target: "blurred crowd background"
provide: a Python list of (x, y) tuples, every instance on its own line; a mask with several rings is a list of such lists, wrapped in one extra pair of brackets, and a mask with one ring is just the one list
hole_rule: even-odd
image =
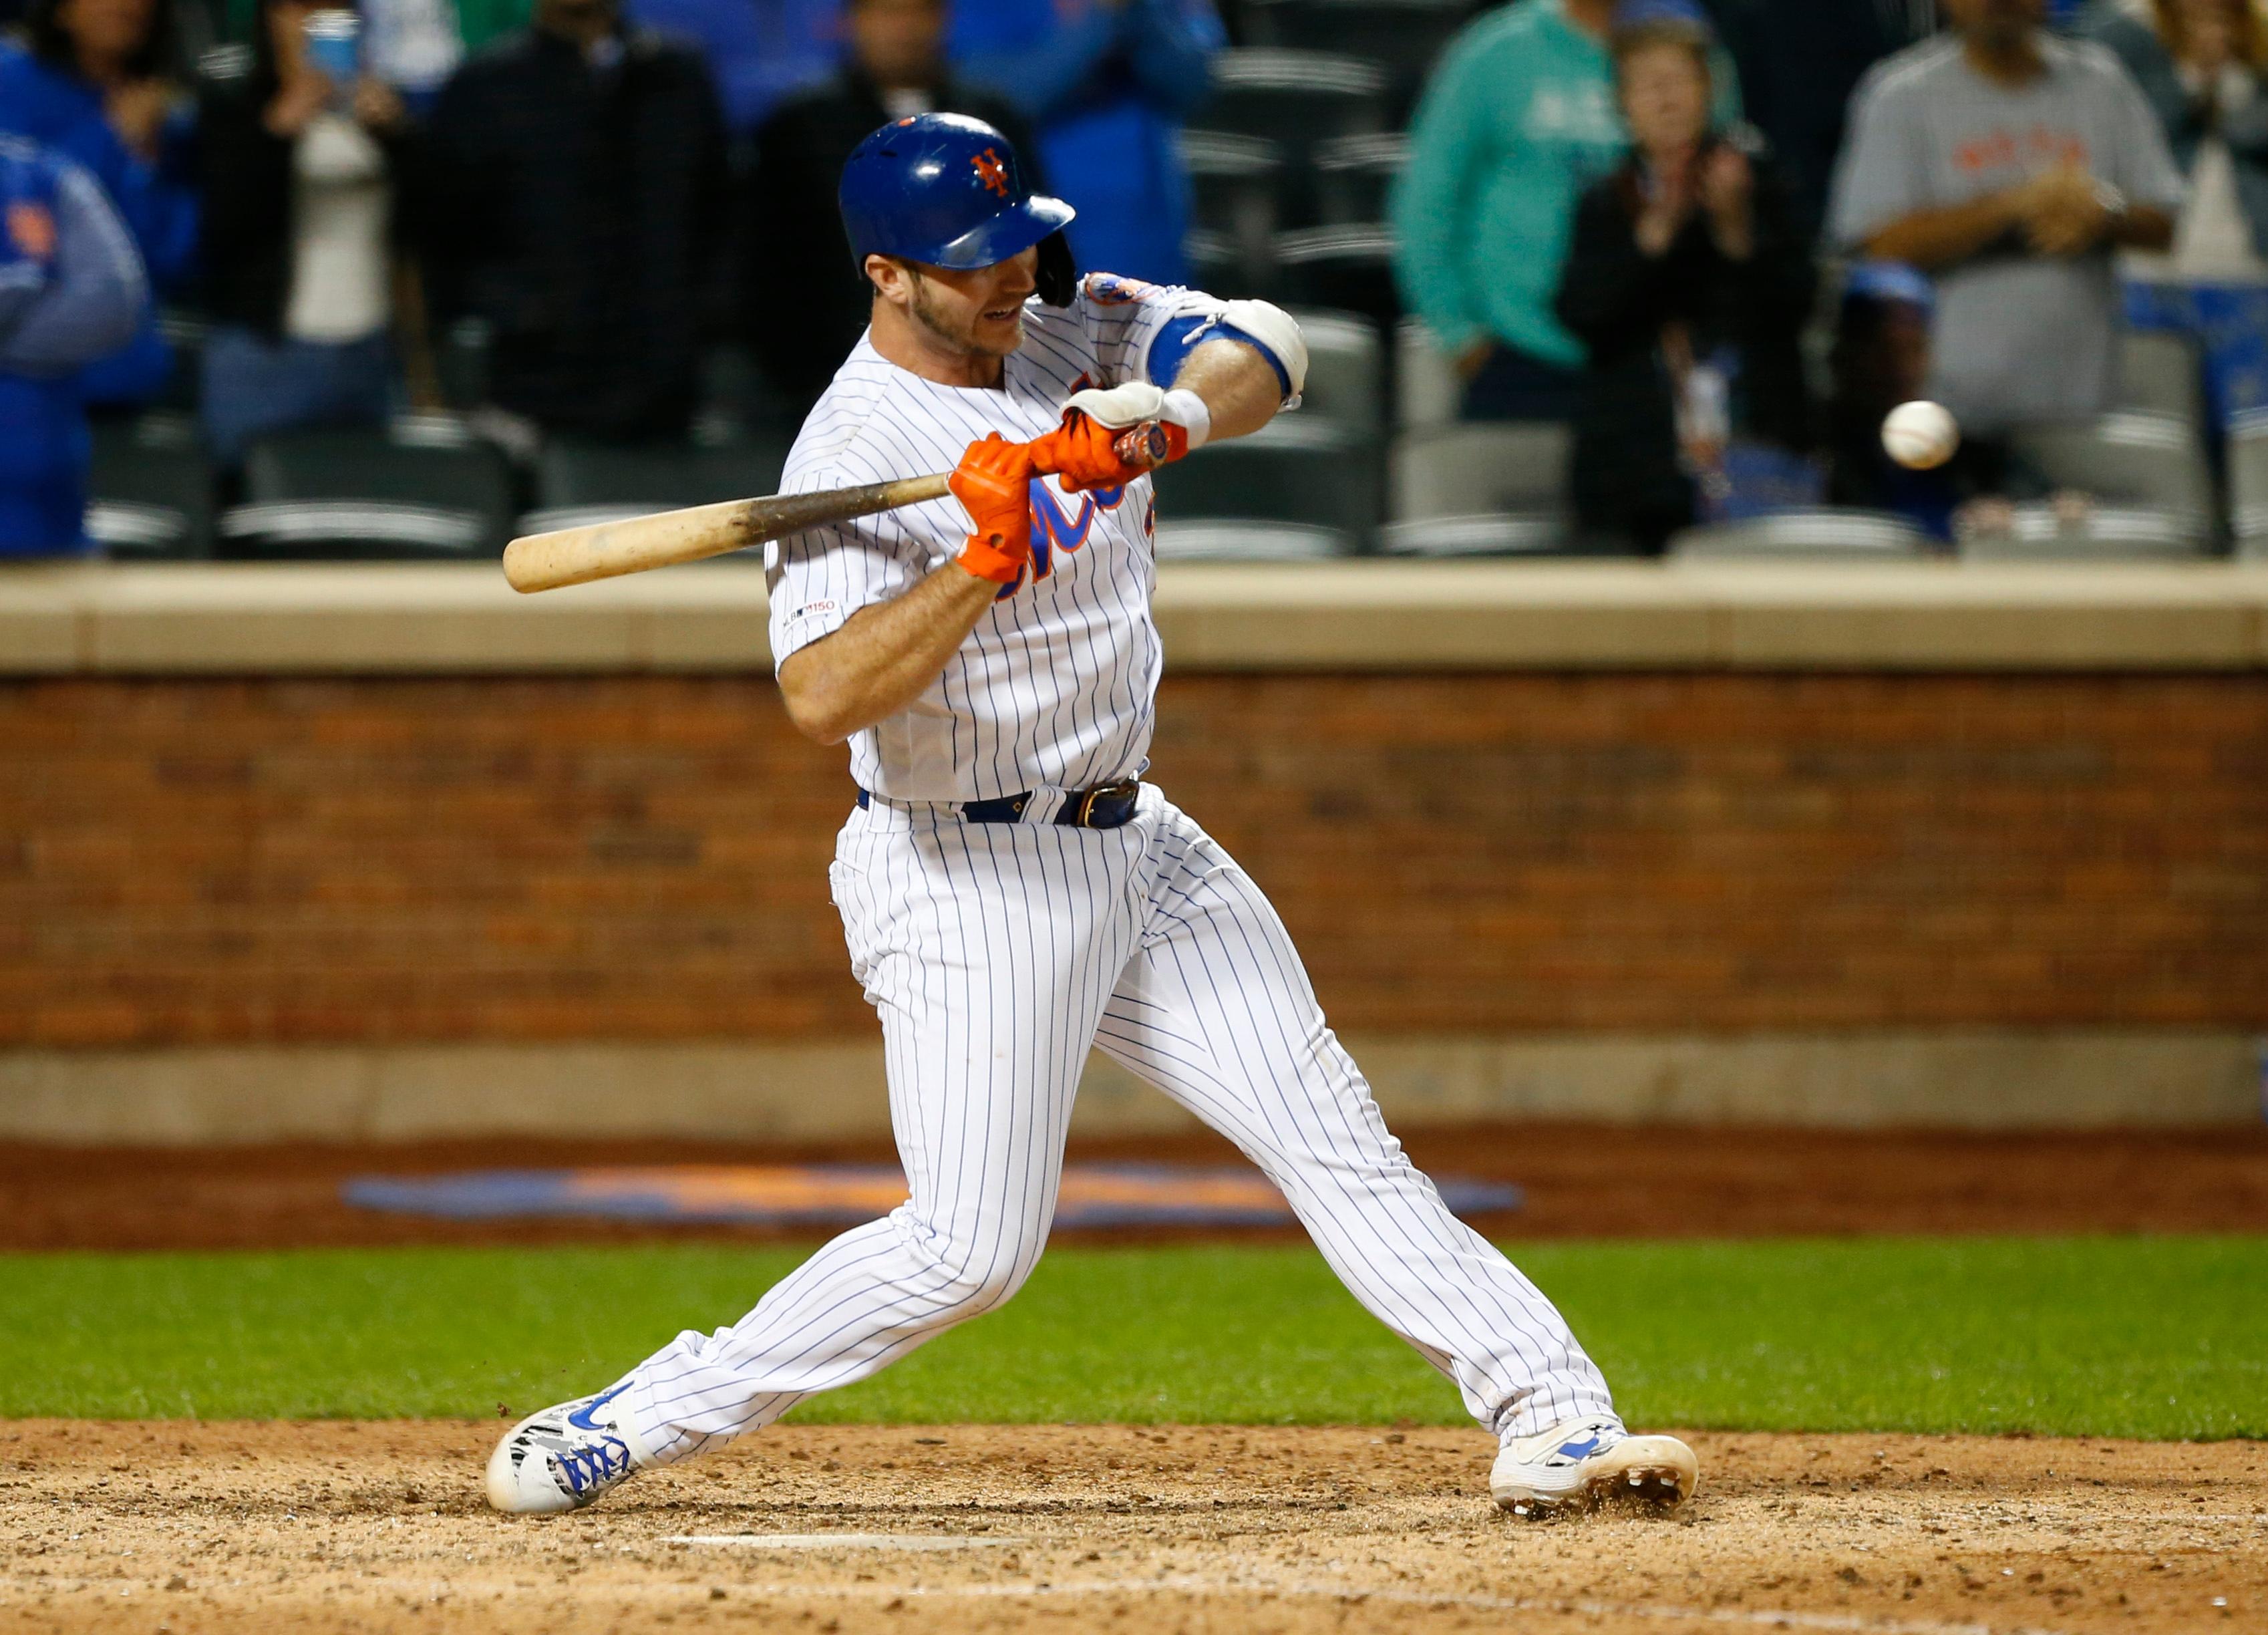
[[(483, 556), (514, 531), (770, 490), (799, 418), (864, 326), (866, 306), (833, 204), (842, 158), (887, 117), (937, 107), (990, 120), (1080, 214), (1070, 237), (1083, 268), (1277, 300), (1302, 315), (1315, 359), (1303, 412), (1160, 475), (1167, 556), (1734, 553), (1857, 556), (2196, 557), (2268, 547), (2268, 22), (2242, 0), (364, 0), (351, 11), (298, 0), (0, 0), (0, 555), (139, 558)], [(1924, 395), (1948, 404), (1966, 432), (1952, 463), (1912, 473), (1881, 453), (1882, 414)]]

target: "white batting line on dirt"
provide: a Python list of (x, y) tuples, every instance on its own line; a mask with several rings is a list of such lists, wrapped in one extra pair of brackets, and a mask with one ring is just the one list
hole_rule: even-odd
[(836, 1548), (903, 1550), (937, 1550), (1024, 1544), (1027, 1541), (1020, 1536), (930, 1536), (874, 1534), (837, 1534), (784, 1535), (696, 1535), (664, 1536), (661, 1543), (783, 1550), (812, 1550)]

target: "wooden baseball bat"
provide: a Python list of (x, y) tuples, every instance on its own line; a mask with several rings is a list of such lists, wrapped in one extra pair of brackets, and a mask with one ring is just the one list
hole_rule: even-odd
[[(515, 538), (506, 548), (502, 562), (508, 582), (519, 592), (533, 593), (709, 558), (793, 534), (865, 515), (940, 498), (950, 493), (948, 473), (821, 491), (733, 500)], [(1152, 466), (1162, 461), (1167, 451), (1166, 435), (1153, 422), (1130, 428), (1116, 439), (1116, 451), (1128, 463)]]

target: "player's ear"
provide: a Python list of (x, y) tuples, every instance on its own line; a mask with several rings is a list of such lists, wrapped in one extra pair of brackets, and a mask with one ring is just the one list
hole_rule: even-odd
[(879, 254), (871, 254), (865, 258), (864, 271), (873, 294), (880, 298), (890, 300), (900, 306), (910, 306), (913, 269), (906, 263)]

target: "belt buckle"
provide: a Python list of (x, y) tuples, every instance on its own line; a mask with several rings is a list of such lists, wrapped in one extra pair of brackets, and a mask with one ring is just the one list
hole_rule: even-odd
[(1126, 797), (1138, 788), (1138, 780), (1126, 779), (1111, 784), (1096, 786), (1084, 792), (1080, 798), (1073, 821), (1078, 827), (1092, 827), (1091, 820), (1095, 804), (1105, 798), (1115, 799)]

